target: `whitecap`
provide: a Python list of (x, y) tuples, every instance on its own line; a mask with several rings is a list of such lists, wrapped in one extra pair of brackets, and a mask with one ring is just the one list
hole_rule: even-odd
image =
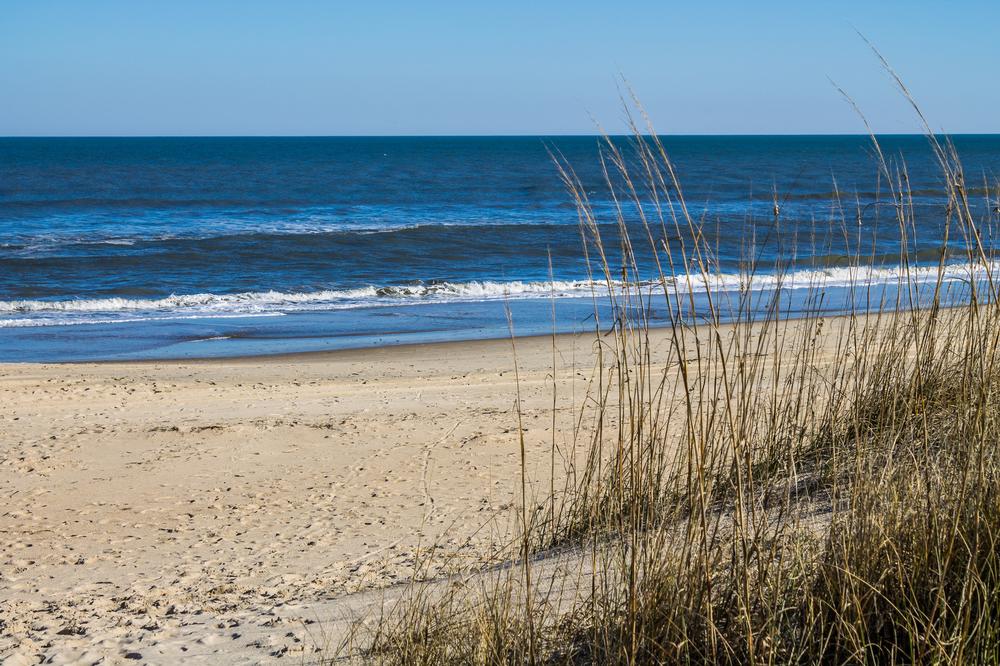
[(692, 273), (676, 275), (664, 280), (650, 280), (632, 283), (591, 280), (442, 282), (360, 286), (355, 288), (292, 292), (273, 290), (223, 294), (209, 293), (175, 294), (161, 298), (78, 298), (59, 300), (0, 300), (0, 327), (150, 320), (275, 315), (300, 312), (425, 303), (478, 302), (508, 299), (603, 297), (612, 289), (638, 288), (651, 292), (666, 290), (673, 293), (841, 287), (861, 287), (880, 284), (913, 284), (936, 281), (940, 269), (943, 282), (972, 283), (996, 274), (997, 265), (972, 265), (965, 263), (940, 267), (862, 266), (790, 271), (782, 274)]

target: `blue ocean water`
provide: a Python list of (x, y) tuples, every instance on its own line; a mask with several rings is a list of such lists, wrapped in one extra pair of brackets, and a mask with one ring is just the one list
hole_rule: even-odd
[[(557, 296), (557, 329), (578, 330), (592, 326), (594, 309), (608, 306), (593, 299), (576, 210), (548, 153), (558, 151), (573, 167), (604, 221), (606, 237), (615, 246), (614, 203), (603, 185), (598, 137), (371, 138), (0, 138), (0, 361), (191, 357), (275, 353), (506, 335), (505, 300), (509, 300), (518, 333), (540, 333), (552, 330), (550, 296)], [(827, 268), (833, 277), (853, 250), (850, 239), (873, 238), (872, 255), (889, 276), (902, 239), (889, 214), (880, 214), (878, 169), (869, 138), (858, 136), (665, 137), (691, 209), (706, 224), (719, 274), (737, 278), (749, 238), (756, 239), (762, 265), (785, 252), (810, 270)], [(881, 137), (883, 152), (906, 167), (917, 213), (917, 254), (935, 262), (944, 236), (942, 177), (925, 138), (917, 136)], [(1000, 136), (953, 136), (969, 177), (978, 214), (989, 215), (991, 204), (981, 196), (1000, 169)], [(781, 225), (773, 224), (774, 199), (780, 202)]]

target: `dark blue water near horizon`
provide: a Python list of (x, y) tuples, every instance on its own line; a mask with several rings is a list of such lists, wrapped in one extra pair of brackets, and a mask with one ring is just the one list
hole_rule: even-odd
[[(504, 299), (510, 300), (519, 333), (544, 332), (552, 328), (549, 296), (558, 296), (557, 329), (574, 331), (592, 325), (593, 303), (576, 210), (548, 153), (557, 150), (573, 166), (613, 239), (613, 203), (603, 185), (598, 137), (333, 137), (323, 138), (0, 138), (0, 361), (186, 357), (274, 353), (505, 335)], [(819, 245), (802, 240), (831, 228), (831, 221), (851, 220), (854, 235), (878, 238), (875, 256), (898, 256), (900, 237), (873, 209), (880, 182), (870, 140), (861, 136), (682, 136), (663, 139), (677, 167), (688, 205), (712, 237), (719, 274), (737, 279), (748, 237), (768, 236), (759, 248), (764, 265), (792, 243), (803, 270), (826, 269), (838, 290), (837, 271), (852, 250), (831, 235)], [(931, 261), (942, 243), (944, 210), (942, 177), (924, 136), (881, 136), (884, 154), (906, 165), (917, 214), (919, 242)], [(985, 192), (1000, 171), (1000, 135), (953, 136), (981, 214), (990, 214)], [(773, 228), (774, 200), (780, 203), (782, 225)]]

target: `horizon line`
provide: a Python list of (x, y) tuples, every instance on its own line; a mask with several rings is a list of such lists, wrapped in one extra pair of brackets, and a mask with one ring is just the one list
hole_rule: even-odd
[[(460, 134), (44, 134), (0, 135), (0, 140), (33, 139), (438, 139), (573, 138), (633, 137), (632, 133), (522, 133), (480, 134), (464, 133)], [(804, 137), (871, 137), (870, 133), (858, 132), (804, 132), (797, 133), (669, 133), (655, 135), (662, 138), (725, 138)], [(935, 137), (985, 136), (1000, 136), (1000, 131), (990, 132), (934, 132)], [(928, 136), (921, 132), (876, 132), (875, 137), (899, 137)], [(654, 136), (644, 132), (641, 136)]]

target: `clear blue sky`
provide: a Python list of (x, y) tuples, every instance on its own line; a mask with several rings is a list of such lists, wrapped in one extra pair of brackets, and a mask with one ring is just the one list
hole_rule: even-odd
[(855, 26), (877, 44), (905, 78), (936, 126), (950, 132), (1000, 132), (1000, 2), (976, 0), (884, 2), (874, 0), (717, 2), (587, 1), (346, 2), (183, 0), (0, 0), (0, 135), (277, 135), (594, 133), (591, 114), (613, 131), (622, 129), (614, 76), (620, 71), (629, 78), (663, 133), (855, 133), (864, 129), (827, 80), (832, 78), (855, 96), (879, 132), (907, 132), (917, 129), (913, 117), (854, 30)]

